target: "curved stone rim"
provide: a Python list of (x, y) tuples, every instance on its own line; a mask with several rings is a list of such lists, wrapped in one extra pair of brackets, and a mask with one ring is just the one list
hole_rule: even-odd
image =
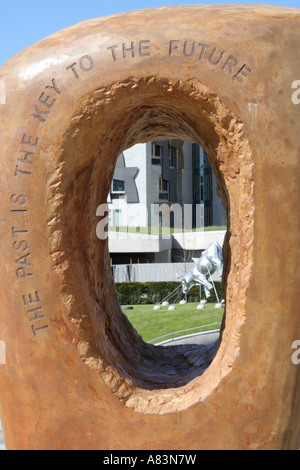
[[(297, 54), (293, 46), (299, 39), (299, 10), (246, 5), (237, 7), (182, 7), (154, 9), (85, 22), (53, 35), (12, 58), (0, 70), (1, 78), (5, 83), (5, 103), (0, 106), (1, 133), (4, 137), (1, 159), (0, 192), (5, 203), (0, 223), (3, 240), (1, 247), (4, 270), (0, 271), (1, 299), (4, 308), (0, 311), (1, 339), (6, 344), (6, 364), (0, 366), (0, 410), (8, 448), (31, 448), (33, 438), (35, 448), (51, 447), (128, 448), (130, 441), (138, 448), (205, 448), (299, 448), (299, 370), (291, 362), (291, 344), (299, 330), (293, 307), (299, 303), (297, 279), (289, 274), (297, 271), (298, 228), (287, 232), (283, 227), (292, 225), (299, 206), (299, 161), (297, 152), (300, 132), (297, 110), (291, 99), (290, 77), (296, 73)], [(145, 91), (150, 90), (152, 109), (160, 86), (165, 85), (161, 95), (175, 98), (171, 105), (159, 110), (173, 125), (180, 119), (180, 135), (188, 137), (180, 110), (190, 106), (193, 125), (200, 125), (196, 135), (212, 137), (212, 142), (201, 142), (211, 159), (225, 203), (232, 214), (223, 257), (231, 261), (224, 278), (226, 285), (226, 317), (219, 349), (209, 368), (190, 385), (201, 379), (201, 386), (186, 391), (185, 386), (160, 390), (143, 387), (141, 381), (114, 352), (126, 353), (119, 345), (116, 325), (123, 316), (89, 316), (99, 305), (86, 305), (81, 291), (95, 290), (87, 302), (98, 303), (97, 289), (105, 293), (99, 306), (116, 312), (115, 298), (108, 296), (112, 288), (106, 281), (110, 273), (84, 269), (88, 260), (96, 258), (104, 269), (107, 250), (94, 251), (84, 211), (80, 222), (78, 206), (91, 211), (96, 205), (85, 192), (75, 211), (59, 194), (67, 195), (86, 181), (95, 186), (98, 205), (105, 198), (108, 182), (101, 184), (96, 147), (82, 134), (86, 149), (79, 156), (80, 142), (75, 129), (81, 125), (79, 111), (87, 118), (85, 131), (106, 114), (101, 111), (101, 96), (107, 92), (106, 99), (119, 111), (115, 98), (118, 92), (139, 89), (150, 77), (154, 78)], [(170, 43), (180, 33), (183, 40), (192, 41), (200, 35), (212, 46), (205, 63), (183, 54), (184, 41), (170, 56)], [(122, 54), (122, 43), (130, 45), (131, 37), (139, 42), (151, 38), (153, 56), (138, 55), (119, 60), (117, 68), (110, 47), (117, 44)], [(142, 115), (156, 122), (155, 136), (166, 136), (165, 130), (159, 130), (156, 112), (150, 115), (149, 102), (126, 138), (117, 131), (120, 141), (128, 145), (137, 138), (147, 140), (147, 135), (141, 133)], [(23, 246), (30, 247), (30, 254), (16, 257), (16, 244), (6, 238), (12, 227), (17, 228), (14, 208), (24, 209), (19, 228), (26, 228)], [(226, 46), (227, 53), (253, 70), (249, 78), (231, 73), (235, 63), (218, 62), (215, 48)], [(84, 341), (84, 328), (91, 325), (109, 339), (92, 344)], [(71, 297), (66, 276), (71, 264), (81, 269), (72, 269), (77, 293), (76, 298)], [(42, 301), (42, 317), (35, 318), (27, 303)], [(289, 183), (289, 198), (283, 202), (282, 171)], [(207, 117), (198, 121), (197, 94), (202, 102)], [(59, 226), (62, 200), (65, 207), (67, 229)], [(66, 144), (74, 158), (68, 158), (68, 166), (60, 159)], [(209, 106), (216, 106), (216, 132), (208, 125), (214, 114)], [(289, 297), (282, 296), (283, 280), (288, 280)], [(24, 155), (33, 160), (30, 168), (21, 165)], [(194, 95), (188, 106), (185, 100), (193, 86)], [(283, 244), (286, 248), (283, 259), (276, 250)], [(45, 196), (50, 187), (55, 196), (46, 201)], [(63, 245), (68, 231), (71, 249)], [(227, 159), (227, 142), (234, 158)], [(103, 364), (107, 377), (98, 376)], [(16, 277), (17, 269), (24, 274), (22, 281)], [(65, 262), (59, 263), (62, 251), (66, 252)], [(241, 132), (238, 140), (230, 127)], [(164, 26), (152, 32), (153, 23)], [(13, 388), (14, 407), (9, 407)], [(123, 127), (130, 117), (123, 114)], [(106, 169), (113, 172), (113, 159)], [(79, 423), (80, 437), (73, 425)], [(95, 118), (98, 99), (100, 114)], [(123, 112), (128, 103), (122, 98)], [(144, 17), (142, 37), (139, 28)], [(245, 294), (242, 299), (238, 294), (242, 288)], [(226, 371), (217, 364), (228, 364)], [(72, 69), (74, 64), (78, 73), (78, 79)], [(60, 178), (66, 172), (69, 179)]]
[[(143, 413), (160, 413), (177, 411), (205, 398), (230, 370), (238, 353), (239, 329), (244, 320), (244, 287), (227, 286), (227, 313), (231, 318), (228, 332), (223, 324), (223, 342), (220, 352), (218, 343), (203, 347), (159, 348), (144, 344), (119, 309), (107, 258), (108, 247), (95, 237), (94, 215), (98, 204), (105, 203), (115, 162), (119, 153), (135, 143), (175, 136), (200, 143), (207, 148), (218, 179), (230, 222), (229, 235), (238, 228), (249, 234), (244, 247), (239, 247), (233, 257), (243, 273), (244, 284), (251, 271), (251, 249), (249, 243), (252, 220), (240, 220), (239, 215), (239, 204), (246, 204), (248, 216), (252, 212), (253, 194), (251, 151), (240, 120), (233, 115), (219, 99), (198, 81), (175, 82), (167, 78), (143, 78), (114, 83), (109, 89), (96, 90), (79, 99), (79, 107), (69, 121), (57, 161), (48, 175), (46, 211), (51, 222), (48, 226), (49, 245), (53, 252), (53, 259), (58, 272), (64, 272), (62, 293), (69, 308), (69, 319), (78, 326), (78, 348), (83, 361), (99, 374), (118, 396), (125, 405)], [(216, 134), (213, 140), (218, 142), (218, 151), (214, 153), (207, 145), (209, 138), (193, 127), (198, 112), (198, 121), (207, 120), (206, 127)], [(79, 162), (88, 134), (90, 149), (89, 160), (85, 159), (85, 166), (78, 169), (74, 166), (74, 161)], [(244, 193), (239, 191), (237, 199), (230, 196), (225, 183), (236, 178), (236, 186), (245, 187)], [(243, 148), (243, 168), (235, 154), (237, 148)], [(73, 217), (79, 200), (82, 206), (77, 220)], [(239, 258), (242, 251), (248, 254), (246, 266)], [(74, 263), (69, 254), (81, 251)], [(109, 129), (113, 129), (118, 138), (112, 140)], [(106, 112), (106, 124), (101, 123), (101, 115)], [(126, 116), (135, 116), (130, 127)], [(61, 200), (60, 208), (55, 203), (52, 209), (52, 201)], [(99, 266), (99, 272), (91, 267), (93, 263)], [(86, 306), (85, 310), (76, 308), (77, 304)], [(236, 269), (232, 277), (241, 276)], [(66, 249), (71, 240), (76, 242)], [(87, 310), (92, 317), (87, 321)], [(215, 364), (210, 365), (216, 353)], [(88, 231), (83, 234), (82, 224)], [(83, 260), (90, 260), (82, 267)], [(93, 194), (85, 188), (93, 188)], [(229, 257), (229, 245), (225, 250)], [(193, 111), (195, 120), (190, 118)], [(231, 307), (236, 302), (239, 307)], [(85, 275), (90, 281), (85, 282)], [(64, 172), (57, 171), (63, 167)]]

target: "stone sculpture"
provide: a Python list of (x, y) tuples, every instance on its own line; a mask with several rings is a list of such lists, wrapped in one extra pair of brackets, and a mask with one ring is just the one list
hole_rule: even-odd
[[(5, 91), (0, 107), (1, 156), (0, 191), (1, 203), (0, 338), (5, 349), (5, 363), (0, 363), (0, 412), (7, 449), (298, 449), (300, 445), (300, 367), (291, 360), (294, 342), (300, 339), (299, 315), (295, 306), (299, 305), (299, 160), (300, 112), (292, 85), (299, 77), (300, 10), (260, 5), (219, 6), (215, 5), (154, 8), (87, 21), (61, 31), (20, 52), (0, 68), (1, 89)], [(204, 148), (213, 167), (229, 223), (224, 246), (223, 290), (226, 294), (226, 308), (219, 342), (213, 345), (166, 348), (145, 344), (121, 311), (110, 272), (107, 241), (96, 237), (96, 207), (106, 202), (117, 157), (132, 144), (174, 137), (198, 143)]]

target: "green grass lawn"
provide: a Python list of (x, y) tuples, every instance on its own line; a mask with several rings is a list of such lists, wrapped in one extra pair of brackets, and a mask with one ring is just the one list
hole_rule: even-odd
[[(145, 342), (147, 342), (159, 336), (180, 330), (186, 329), (212, 323), (221, 322), (225, 308), (219, 309), (215, 309), (215, 304), (207, 303), (204, 310), (197, 310), (198, 303), (188, 303), (183, 305), (176, 304), (176, 310), (168, 310), (168, 307), (162, 307), (161, 310), (153, 310), (154, 305), (133, 305), (133, 310), (123, 310), (129, 320)], [(191, 333), (191, 332), (177, 334), (173, 337)], [(198, 331), (204, 331), (204, 329)]]

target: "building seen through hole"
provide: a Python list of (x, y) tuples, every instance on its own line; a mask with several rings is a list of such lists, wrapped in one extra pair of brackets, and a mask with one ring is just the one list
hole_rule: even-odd
[[(226, 226), (226, 215), (220, 199), (217, 194), (217, 184), (212, 168), (205, 153), (199, 145), (184, 141), (172, 139), (141, 144), (137, 144), (123, 152), (118, 158), (108, 198), (109, 216), (109, 240), (110, 262), (113, 267), (115, 282), (139, 280), (135, 269), (124, 270), (124, 265), (132, 266), (147, 263), (169, 263), (192, 262), (198, 259), (211, 240), (219, 242), (222, 247)], [(180, 217), (176, 217), (175, 207), (180, 209)], [(152, 278), (146, 280), (161, 280)]]

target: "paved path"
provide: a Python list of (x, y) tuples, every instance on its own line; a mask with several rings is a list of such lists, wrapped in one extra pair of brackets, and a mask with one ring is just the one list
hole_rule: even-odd
[(155, 343), (156, 347), (158, 345), (168, 346), (184, 344), (190, 344), (207, 345), (215, 341), (219, 338), (219, 330), (211, 330), (198, 333), (194, 333), (187, 335), (168, 339), (159, 343)]

